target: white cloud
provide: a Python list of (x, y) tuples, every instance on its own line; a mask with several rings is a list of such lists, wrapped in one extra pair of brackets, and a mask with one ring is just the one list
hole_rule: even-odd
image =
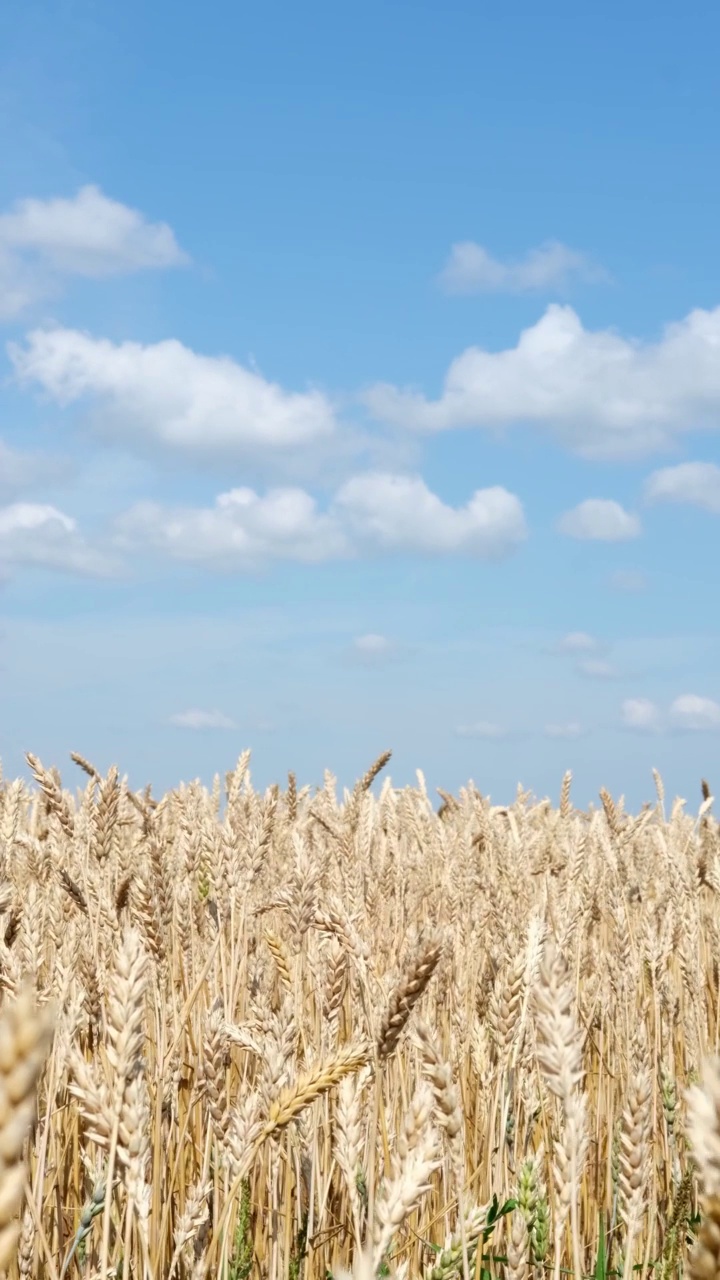
[(567, 536), (582, 540), (595, 540), (611, 542), (623, 541), (638, 537), (641, 531), (641, 524), (637, 517), (629, 513), (616, 501), (607, 499), (587, 499), (561, 517), (557, 525), (558, 531)]
[(558, 647), (562, 652), (573, 653), (587, 653), (596, 651), (600, 646), (599, 641), (594, 637), (582, 631), (577, 631), (566, 634), (560, 641)]
[(434, 432), (461, 427), (495, 427), (516, 423), (545, 427), (586, 457), (605, 458), (638, 455), (668, 446), (678, 434), (699, 428), (720, 429), (720, 307), (712, 311), (698, 309), (666, 328), (658, 342), (628, 340), (612, 330), (586, 331), (573, 308), (552, 304), (538, 322), (521, 332), (517, 346), (497, 353), (470, 347), (451, 363), (440, 398), (430, 401), (420, 392), (383, 384), (370, 388), (363, 399), (379, 419), (420, 432)]
[(0, 508), (0, 567), (6, 570), (16, 567), (37, 567), (93, 577), (111, 576), (117, 571), (117, 564), (110, 558), (91, 547), (82, 536), (75, 520), (52, 505), (19, 502)]
[(555, 739), (575, 739), (581, 736), (583, 732), (582, 725), (578, 722), (572, 721), (561, 723), (550, 723), (545, 726), (545, 735), (550, 738)]
[(420, 477), (377, 472), (354, 477), (343, 485), (336, 495), (332, 506), (354, 540), (383, 550), (424, 552), (431, 554), (461, 553), (484, 559), (499, 558), (516, 549), (527, 535), (522, 504), (516, 496), (499, 486), (476, 491), (465, 506), (458, 508), (448, 506), (435, 494), (430, 491)]
[(8, 350), (19, 380), (36, 384), (62, 406), (89, 398), (101, 402), (105, 427), (121, 440), (149, 438), (169, 447), (198, 454), (241, 453), (251, 448), (268, 450), (306, 444), (332, 434), (335, 425), (332, 407), (322, 392), (290, 393), (228, 357), (201, 356), (174, 339), (148, 345), (128, 341), (118, 344), (77, 331), (60, 328), (30, 332), (25, 346), (9, 343)]
[(284, 559), (310, 563), (336, 558), (347, 554), (349, 550), (345, 537), (332, 517), (319, 512), (314, 498), (303, 490), (295, 488), (275, 489), (263, 497), (248, 488), (239, 488), (219, 495), (212, 508), (166, 508), (151, 502), (140, 503), (118, 519), (117, 524), (119, 546), (134, 549), (150, 548), (182, 561), (211, 564), (220, 569), (249, 568), (272, 559)]
[(492, 722), (481, 721), (466, 725), (460, 725), (456, 727), (455, 732), (458, 737), (496, 739), (506, 736), (506, 730)]
[(700, 507), (714, 514), (720, 514), (720, 466), (706, 462), (687, 462), (675, 466), (659, 469), (650, 475), (645, 486), (645, 497), (647, 502), (667, 502), (688, 504)]
[(638, 732), (656, 732), (660, 729), (661, 717), (657, 705), (647, 698), (631, 698), (623, 701), (621, 709), (622, 720), (625, 727)]
[(178, 266), (188, 261), (168, 224), (148, 222), (140, 212), (105, 196), (95, 185), (82, 187), (73, 198), (25, 199), (17, 202), (10, 211), (0, 216), (0, 318), (9, 319), (52, 291), (63, 277), (74, 275), (89, 278), (100, 278), (144, 269)]
[(19, 532), (23, 533), (44, 527), (48, 522), (52, 522), (58, 531), (73, 532), (76, 528), (76, 522), (71, 518), (50, 505), (23, 503), (17, 503), (0, 509), (0, 537), (7, 537)]
[(184, 712), (175, 714), (170, 717), (170, 723), (177, 727), (195, 730), (210, 730), (215, 729), (230, 730), (236, 727), (233, 721), (221, 711), (205, 711), (197, 709), (191, 709)]
[(25, 199), (17, 202), (12, 211), (0, 216), (0, 244), (7, 248), (22, 251), (31, 250), (43, 255), (58, 269), (64, 272), (94, 277), (141, 269), (180, 265), (188, 260), (180, 249), (171, 228), (166, 223), (148, 223), (140, 212), (105, 196), (95, 185), (85, 185), (73, 198)]
[(463, 508), (448, 507), (418, 477), (370, 473), (351, 479), (341, 487), (324, 513), (310, 494), (299, 488), (277, 488), (262, 496), (247, 487), (219, 495), (211, 508), (165, 508), (153, 502), (140, 503), (117, 520), (118, 545), (127, 549), (152, 549), (181, 560), (209, 564), (220, 569), (251, 567), (278, 558), (311, 563), (382, 551), (434, 554), (463, 554), (482, 559), (496, 559), (514, 550), (526, 535), (520, 500), (503, 489), (478, 490)]
[(585, 658), (578, 662), (577, 669), (579, 673), (588, 677), (598, 679), (614, 679), (618, 675), (617, 670), (613, 664), (605, 660), (597, 658)]
[(670, 721), (675, 728), (692, 731), (715, 730), (720, 729), (720, 704), (713, 699), (687, 693), (676, 698), (670, 706)]
[(440, 284), (449, 293), (462, 294), (496, 292), (515, 294), (543, 290), (564, 292), (573, 279), (589, 282), (604, 281), (608, 279), (607, 273), (593, 263), (589, 256), (557, 242), (549, 241), (530, 251), (520, 260), (503, 262), (493, 257), (483, 246), (471, 241), (454, 244), (449, 259), (439, 277)]
[[(667, 719), (671, 728), (680, 731), (698, 732), (720, 730), (720, 704), (712, 698), (691, 694), (677, 696), (670, 705)], [(646, 699), (627, 699), (622, 705), (622, 715), (625, 726), (633, 729), (657, 732), (662, 726), (662, 716), (656, 704)]]

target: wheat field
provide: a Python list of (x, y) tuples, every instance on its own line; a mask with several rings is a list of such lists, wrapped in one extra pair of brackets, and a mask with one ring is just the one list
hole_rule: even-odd
[(632, 816), (604, 790), (590, 812), (573, 808), (570, 773), (562, 781), (557, 805), (520, 791), (511, 807), (494, 806), (471, 784), (435, 806), (420, 772), (415, 788), (395, 789), (385, 775), (388, 752), (342, 797), (330, 772), (323, 787), (253, 789), (247, 751), (224, 780), (180, 786), (159, 799), (132, 791), (115, 767), (104, 777), (78, 755), (77, 789), (29, 753), (33, 782), (3, 781), (0, 790), (0, 1267), (8, 1277), (271, 1280), (390, 1277), (536, 1280), (568, 1276), (720, 1276), (720, 1076), (715, 1062), (720, 1032), (720, 839), (707, 783), (695, 815), (680, 800), (668, 805), (656, 774), (657, 803)]

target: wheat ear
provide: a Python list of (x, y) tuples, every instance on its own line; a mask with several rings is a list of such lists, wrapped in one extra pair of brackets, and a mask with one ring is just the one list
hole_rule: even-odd
[(694, 1086), (687, 1092), (688, 1112), (687, 1134), (698, 1166), (701, 1185), (704, 1197), (702, 1218), (695, 1246), (690, 1259), (690, 1280), (716, 1280), (720, 1275), (720, 1058), (705, 1063), (702, 1086)]
[(369, 1051), (366, 1047), (349, 1047), (340, 1050), (331, 1058), (313, 1068), (301, 1076), (290, 1086), (284, 1089), (270, 1107), (267, 1122), (263, 1131), (263, 1137), (267, 1137), (274, 1132), (286, 1126), (302, 1111), (346, 1076), (368, 1063)]
[(25, 989), (14, 1002), (5, 1006), (0, 1013), (0, 1270), (6, 1270), (14, 1254), (21, 1224), (16, 1218), (22, 1199), (26, 1173), (23, 1157), (23, 1147), (33, 1120), (36, 1102), (36, 1087), (52, 1040), (54, 1017), (48, 1009), (38, 1010), (31, 992)]

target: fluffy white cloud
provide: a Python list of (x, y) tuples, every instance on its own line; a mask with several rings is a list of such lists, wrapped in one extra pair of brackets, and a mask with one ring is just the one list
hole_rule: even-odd
[(51, 521), (58, 531), (73, 532), (76, 528), (76, 522), (71, 518), (50, 505), (23, 503), (15, 503), (0, 510), (0, 537), (8, 537), (18, 532), (23, 533), (45, 527)]
[(220, 569), (249, 568), (272, 559), (284, 559), (310, 563), (336, 558), (348, 553), (347, 541), (333, 518), (319, 512), (312, 496), (298, 488), (275, 489), (262, 496), (247, 488), (238, 488), (218, 496), (212, 508), (167, 508), (152, 502), (140, 503), (119, 518), (117, 525), (119, 546), (134, 549), (149, 548), (183, 561), (210, 564)]
[[(667, 722), (671, 728), (680, 731), (700, 732), (705, 731), (720, 730), (720, 703), (711, 698), (692, 694), (684, 694), (675, 698), (668, 709)], [(663, 718), (656, 704), (644, 698), (626, 700), (622, 705), (622, 718), (626, 727), (643, 731), (658, 731), (662, 726)]]
[(193, 730), (210, 730), (215, 729), (230, 730), (236, 727), (233, 721), (221, 711), (205, 711), (197, 709), (191, 709), (186, 711), (175, 714), (170, 717), (170, 722), (173, 726)]
[(692, 731), (715, 730), (720, 729), (720, 704), (713, 699), (687, 693), (676, 698), (670, 706), (670, 721), (675, 728)]
[(521, 260), (503, 262), (493, 257), (483, 246), (471, 241), (454, 244), (449, 259), (439, 277), (440, 284), (448, 293), (465, 294), (490, 292), (517, 293), (553, 290), (564, 291), (573, 279), (590, 282), (607, 280), (607, 273), (593, 263), (589, 257), (558, 242), (550, 241), (528, 252)]
[(34, 251), (42, 255), (61, 271), (88, 276), (101, 276), (147, 268), (174, 266), (188, 261), (168, 224), (148, 222), (140, 212), (106, 196), (95, 185), (85, 185), (73, 198), (29, 199), (19, 200), (10, 212), (0, 216), (0, 243), (6, 248), (21, 251)]
[(557, 526), (560, 533), (581, 540), (595, 540), (611, 542), (623, 541), (637, 537), (641, 531), (641, 524), (637, 517), (629, 513), (616, 501), (605, 499), (587, 499), (561, 517)]
[(147, 345), (129, 341), (118, 344), (77, 331), (60, 328), (30, 332), (25, 346), (10, 343), (8, 350), (19, 380), (37, 385), (62, 406), (88, 398), (102, 403), (104, 424), (119, 438), (151, 438), (164, 445), (196, 453), (242, 453), (249, 448), (272, 449), (304, 444), (331, 435), (335, 427), (332, 407), (322, 392), (290, 393), (228, 357), (201, 356), (175, 339)]
[(430, 401), (420, 392), (383, 384), (371, 388), (363, 399), (378, 419), (421, 432), (435, 432), (458, 427), (494, 427), (517, 423), (549, 428), (565, 443), (585, 456), (602, 458), (638, 455), (666, 446), (680, 433), (699, 428), (720, 428), (720, 310), (694, 310), (682, 320), (667, 327), (659, 341), (643, 343), (623, 337), (612, 330), (586, 331), (573, 308), (552, 304), (538, 322), (523, 331), (516, 347), (498, 352), (470, 347), (450, 365), (440, 399)]
[(150, 548), (184, 561), (205, 562), (221, 569), (249, 567), (279, 558), (312, 563), (379, 551), (467, 555), (492, 560), (515, 550), (526, 534), (520, 500), (503, 489), (478, 490), (463, 508), (448, 507), (419, 478), (372, 472), (349, 481), (340, 488), (324, 513), (312, 496), (300, 488), (277, 488), (262, 496), (247, 487), (220, 494), (211, 508), (165, 508), (156, 503), (142, 502), (120, 517), (117, 523), (118, 546), (128, 549)]
[(625, 727), (632, 730), (642, 732), (656, 732), (660, 729), (661, 719), (659, 709), (655, 703), (645, 698), (631, 698), (623, 701), (621, 709), (622, 721)]
[(522, 505), (517, 496), (498, 486), (476, 491), (465, 506), (456, 508), (447, 505), (429, 489), (420, 477), (377, 472), (354, 477), (343, 485), (336, 494), (333, 506), (338, 518), (356, 541), (369, 544), (381, 550), (426, 552), (432, 554), (462, 553), (486, 559), (499, 558), (516, 549), (525, 538), (527, 533)]
[(555, 739), (575, 739), (581, 736), (583, 732), (582, 726), (579, 722), (573, 721), (559, 723), (550, 723), (545, 726), (545, 735), (550, 738)]
[(689, 462), (660, 469), (651, 474), (645, 485), (645, 497), (648, 502), (667, 502), (687, 504), (700, 507), (714, 514), (720, 514), (720, 466), (706, 462)]
[(0, 216), (0, 318), (10, 319), (35, 301), (52, 291), (62, 277), (73, 275), (91, 278), (100, 278), (144, 269), (177, 266), (188, 261), (168, 224), (148, 222), (140, 212), (106, 196), (95, 186), (87, 185), (72, 198), (26, 199), (17, 202), (10, 211)]
[(43, 568), (93, 577), (109, 576), (117, 571), (117, 565), (108, 557), (88, 545), (79, 530), (76, 521), (52, 505), (18, 502), (0, 509), (0, 568), (27, 567)]

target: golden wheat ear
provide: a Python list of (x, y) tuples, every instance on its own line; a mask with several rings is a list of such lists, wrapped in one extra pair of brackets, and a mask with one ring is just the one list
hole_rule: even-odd
[(0, 1012), (0, 1270), (5, 1272), (14, 1254), (21, 1225), (17, 1215), (21, 1204), (26, 1173), (23, 1157), (23, 1148), (35, 1114), (37, 1083), (52, 1041), (55, 1014), (49, 1009), (38, 1009), (32, 992), (26, 988), (14, 1001), (3, 1006)]
[(703, 1197), (701, 1222), (689, 1269), (692, 1280), (713, 1280), (720, 1275), (720, 1059), (716, 1058), (705, 1063), (702, 1085), (693, 1086), (687, 1093), (688, 1113), (687, 1133), (698, 1168), (699, 1179)]

